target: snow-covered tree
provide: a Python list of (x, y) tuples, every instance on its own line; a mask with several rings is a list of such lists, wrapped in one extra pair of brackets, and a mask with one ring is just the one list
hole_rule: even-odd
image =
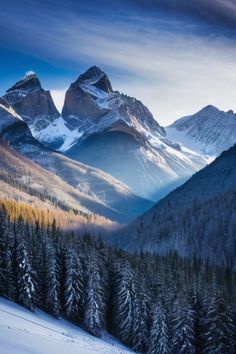
[(7, 246), (7, 231), (8, 233), (7, 224), (7, 215), (6, 210), (3, 206), (3, 208), (0, 208), (0, 295), (6, 296), (6, 285), (7, 281), (6, 266), (6, 261), (5, 257)]
[(152, 313), (152, 322), (149, 340), (149, 343), (148, 354), (169, 354), (170, 352), (170, 339), (168, 323), (165, 312), (161, 304), (157, 303), (156, 305), (155, 303)]
[(123, 262), (120, 264), (118, 264), (116, 277), (115, 282), (113, 299), (114, 313), (114, 331), (117, 337), (122, 341), (128, 345), (132, 346), (133, 342), (134, 326), (134, 322), (135, 314), (137, 317), (137, 294), (136, 277), (134, 272), (131, 268), (128, 262)]
[(227, 305), (225, 300), (222, 295), (214, 295), (209, 304), (205, 319), (204, 320), (204, 326), (205, 330), (203, 334), (203, 353), (210, 354), (221, 354), (223, 353), (232, 354), (236, 352), (236, 346), (235, 337), (236, 331), (234, 319), (234, 314), (232, 310), (231, 306)]
[(58, 258), (55, 249), (52, 239), (47, 239), (45, 245), (45, 290), (44, 288), (45, 306), (46, 310), (56, 317), (59, 317), (61, 310), (61, 292), (60, 279)]
[(16, 278), (17, 294), (18, 302), (22, 305), (32, 310), (34, 309), (35, 303), (35, 285), (34, 274), (30, 260), (28, 252), (27, 245), (26, 241), (24, 237), (25, 231), (25, 226), (22, 217), (19, 217), (17, 224), (16, 233)]
[(64, 268), (65, 272), (64, 287), (65, 291), (64, 292), (64, 307), (65, 313), (67, 318), (77, 322), (81, 321), (83, 317), (83, 310), (85, 299), (85, 292), (84, 275), (81, 262), (78, 255), (75, 250), (70, 248), (66, 250), (65, 257), (65, 263)]
[(172, 353), (185, 354), (193, 354), (196, 352), (195, 341), (195, 323), (194, 318), (195, 314), (192, 305), (188, 302), (182, 299), (178, 298), (174, 305), (172, 319)]
[(134, 314), (133, 334), (132, 347), (135, 351), (140, 352), (146, 352), (148, 347), (148, 334), (150, 322), (150, 301), (148, 292), (143, 281), (137, 288), (137, 292), (135, 301)]
[(87, 281), (85, 292), (85, 296), (86, 300), (85, 303), (84, 324), (85, 328), (91, 333), (97, 336), (99, 336), (101, 330), (105, 329), (106, 313), (106, 309), (107, 305), (105, 301), (106, 297), (105, 290), (105, 285), (100, 271), (98, 257), (96, 251), (92, 250), (88, 260), (87, 261), (86, 277)]

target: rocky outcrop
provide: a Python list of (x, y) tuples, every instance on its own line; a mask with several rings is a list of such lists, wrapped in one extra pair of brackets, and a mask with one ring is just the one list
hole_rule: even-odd
[(8, 89), (3, 97), (14, 109), (16, 113), (20, 115), (30, 127), (33, 133), (44, 129), (57, 118), (61, 115), (56, 108), (52, 98), (50, 92), (43, 89), (39, 80), (36, 74), (32, 73), (26, 75), (23, 79), (19, 81), (9, 89)]

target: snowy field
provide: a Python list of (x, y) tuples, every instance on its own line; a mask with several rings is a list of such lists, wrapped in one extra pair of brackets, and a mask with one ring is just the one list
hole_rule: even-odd
[(0, 353), (4, 354), (89, 354), (101, 353), (102, 354), (114, 354), (133, 353), (128, 349), (115, 340), (110, 336), (104, 333), (103, 340), (93, 337), (83, 330), (72, 324), (64, 320), (57, 320), (42, 311), (38, 310), (34, 313), (10, 301), (0, 298)]

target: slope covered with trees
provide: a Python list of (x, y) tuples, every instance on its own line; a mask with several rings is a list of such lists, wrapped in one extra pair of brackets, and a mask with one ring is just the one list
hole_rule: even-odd
[(164, 257), (146, 253), (132, 255), (118, 249), (105, 246), (100, 238), (94, 239), (88, 234), (80, 238), (72, 233), (66, 235), (56, 226), (55, 222), (45, 225), (36, 213), (30, 217), (12, 212), (10, 206), (6, 203), (0, 207), (0, 295), (17, 302), (33, 311), (36, 307), (41, 308), (56, 317), (62, 316), (81, 326), (94, 335), (99, 336), (102, 331), (107, 330), (124, 343), (138, 352), (151, 354), (166, 353), (214, 353), (218, 354), (235, 353), (236, 349), (235, 337), (236, 333), (236, 297), (235, 274), (226, 269), (214, 268), (197, 260), (191, 262), (180, 258), (176, 253), (170, 253)]
[(193, 258), (196, 257), (215, 265), (227, 266), (232, 269), (236, 270), (236, 185), (236, 145), (227, 151), (222, 153), (215, 161), (193, 176), (183, 185), (171, 193), (148, 212), (138, 219), (131, 225), (120, 231), (116, 238), (118, 245), (132, 251), (141, 249), (162, 254), (167, 254), (170, 250), (178, 252), (181, 256)]

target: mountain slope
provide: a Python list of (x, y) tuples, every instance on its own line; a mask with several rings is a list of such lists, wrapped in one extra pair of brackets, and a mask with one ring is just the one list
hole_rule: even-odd
[(169, 126), (165, 128), (168, 136), (173, 139), (181, 143), (185, 146), (201, 154), (208, 155), (212, 157), (216, 157), (222, 152), (228, 149), (236, 143), (236, 115), (231, 111), (225, 112), (220, 110), (213, 106), (209, 105), (193, 115), (184, 117), (179, 119)]
[(20, 180), (24, 179), (26, 185), (30, 180), (33, 186), (39, 184), (38, 189), (46, 190), (62, 203), (76, 209), (78, 208), (87, 211), (121, 222), (125, 222), (132, 219), (142, 211), (148, 209), (153, 203), (137, 197), (124, 185), (110, 176), (96, 169), (74, 161), (62, 155), (51, 150), (35, 140), (32, 135), (27, 125), (9, 106), (3, 99), (0, 103), (0, 137), (21, 155), (25, 156), (35, 163), (33, 164), (28, 160), (2, 145), (1, 152), (3, 157), (1, 162), (3, 170), (10, 176), (17, 176)]
[(144, 250), (155, 251), (162, 254), (167, 254), (170, 250), (174, 250), (184, 257), (197, 258), (208, 260), (213, 264), (227, 266), (236, 270), (236, 194), (236, 145), (227, 151), (222, 153), (215, 161), (196, 174), (182, 186), (178, 188), (161, 201), (154, 207), (131, 225), (124, 229), (115, 237), (118, 244), (123, 247), (131, 251), (143, 249)]
[(62, 141), (59, 150), (71, 158), (91, 165), (105, 171), (129, 186), (134, 193), (150, 199), (155, 200), (186, 179), (196, 171), (205, 166), (208, 161), (190, 150), (182, 148), (167, 137), (164, 128), (159, 125), (150, 112), (140, 101), (113, 90), (107, 75), (97, 67), (92, 67), (83, 74), (71, 85), (66, 94), (62, 115), (46, 128), (37, 134), (37, 139), (51, 147), (58, 148), (58, 142)]
[(20, 306), (5, 299), (0, 298), (0, 350), (2, 354), (8, 353), (13, 354), (62, 354), (66, 353), (75, 354), (94, 354), (98, 353), (105, 354), (119, 354), (132, 353), (132, 351), (121, 344), (110, 336), (104, 334), (104, 339), (99, 339), (94, 337), (78, 327), (63, 319), (58, 320), (47, 314), (42, 311), (38, 310), (34, 313)]

